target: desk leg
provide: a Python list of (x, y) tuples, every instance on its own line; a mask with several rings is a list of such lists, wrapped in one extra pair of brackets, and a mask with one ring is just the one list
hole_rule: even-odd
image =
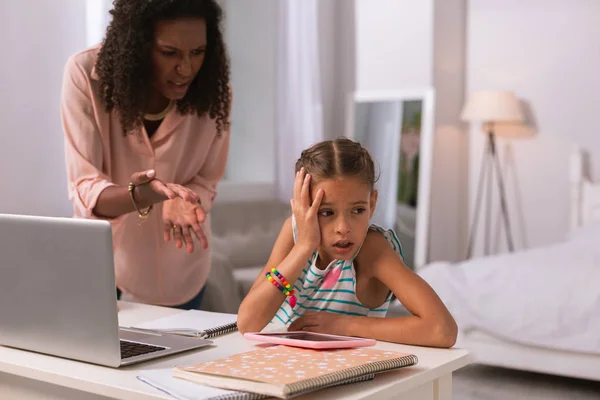
[(444, 375), (437, 379), (433, 383), (433, 400), (452, 400), (452, 373), (448, 373), (450, 374)]

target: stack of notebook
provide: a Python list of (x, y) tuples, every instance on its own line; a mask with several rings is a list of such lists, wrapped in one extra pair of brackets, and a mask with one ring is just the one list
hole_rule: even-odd
[[(171, 369), (143, 371), (137, 378), (179, 400), (259, 400), (273, 397), (287, 399), (329, 387), (374, 379), (376, 374), (404, 367), (416, 365), (419, 361), (415, 355), (369, 348), (322, 350), (316, 350), (285, 346), (270, 346), (204, 363)], [(138, 330), (164, 332), (202, 338), (211, 338), (232, 332), (237, 330), (236, 315), (191, 310), (131, 327)]]
[(287, 399), (329, 387), (373, 379), (376, 374), (417, 364), (418, 360), (415, 355), (375, 349), (359, 348), (355, 349), (315, 350), (283, 346), (272, 346), (204, 363), (185, 367), (178, 367), (173, 370), (173, 377), (222, 390), (249, 393), (230, 393), (242, 397), (224, 397), (226, 398), (255, 399), (257, 394)]

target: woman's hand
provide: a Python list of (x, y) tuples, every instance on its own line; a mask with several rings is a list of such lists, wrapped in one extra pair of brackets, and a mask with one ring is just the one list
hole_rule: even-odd
[(164, 225), (164, 238), (165, 242), (169, 242), (172, 234), (177, 248), (181, 248), (185, 242), (186, 250), (190, 255), (194, 250), (194, 242), (193, 235), (195, 235), (201, 243), (205, 250), (208, 246), (208, 242), (201, 225), (206, 221), (206, 214), (203, 208), (199, 202), (192, 204), (180, 197), (176, 197), (172, 199), (167, 200), (163, 203), (162, 214)]
[(129, 192), (129, 185), (112, 185), (102, 190), (92, 211), (93, 215), (102, 218), (116, 218), (120, 216), (137, 210), (144, 209), (167, 199), (180, 198), (188, 202), (193, 205), (197, 203), (198, 199), (198, 195), (188, 188), (180, 185), (170, 183), (166, 183), (156, 178), (156, 171), (151, 169), (132, 174), (129, 181), (133, 186), (133, 190), (131, 194)]
[(318, 211), (325, 192), (320, 188), (311, 204), (310, 195), (310, 184), (311, 176), (305, 172), (303, 167), (296, 175), (293, 191), (293, 198), (291, 201), (291, 206), (295, 219), (298, 230), (298, 237), (297, 244), (306, 246), (313, 251), (321, 242), (320, 228), (318, 222)]
[(135, 186), (134, 197), (139, 204), (144, 207), (169, 199), (180, 198), (192, 204), (196, 204), (199, 198), (197, 194), (188, 188), (181, 185), (170, 183), (165, 183), (156, 178), (156, 171), (152, 169), (147, 171), (137, 172), (131, 175), (131, 181)]

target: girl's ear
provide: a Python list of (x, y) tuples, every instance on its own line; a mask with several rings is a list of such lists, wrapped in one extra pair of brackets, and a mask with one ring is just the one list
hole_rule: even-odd
[(375, 210), (378, 197), (378, 191), (374, 189), (373, 189), (370, 196), (370, 213), (369, 218), (372, 218), (373, 215)]

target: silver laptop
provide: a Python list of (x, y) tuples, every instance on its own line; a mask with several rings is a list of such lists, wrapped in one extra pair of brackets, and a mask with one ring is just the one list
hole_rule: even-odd
[(209, 345), (212, 341), (174, 335), (145, 333), (119, 328), (118, 323), (111, 226), (107, 221), (69, 218), (44, 217), (0, 214), (0, 345), (12, 347), (112, 367), (123, 366)]

